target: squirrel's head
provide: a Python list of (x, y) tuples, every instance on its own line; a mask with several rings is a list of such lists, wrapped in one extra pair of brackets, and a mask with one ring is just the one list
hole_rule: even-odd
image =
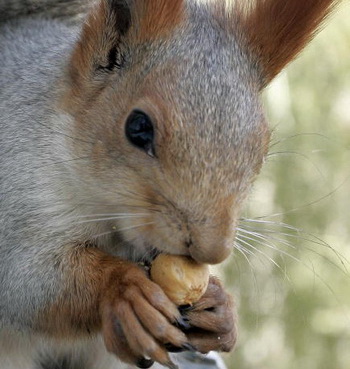
[(80, 139), (72, 148), (75, 157), (87, 158), (86, 165), (76, 165), (79, 190), (85, 196), (93, 197), (97, 208), (109, 213), (125, 214), (109, 221), (106, 233), (114, 229), (120, 238), (142, 252), (149, 248), (175, 254), (186, 254), (201, 262), (218, 263), (225, 259), (233, 248), (236, 222), (242, 202), (261, 167), (268, 148), (269, 132), (259, 101), (259, 92), (302, 48), (333, 4), (330, 0), (311, 0), (306, 3), (294, 0), (262, 0), (248, 8), (237, 3), (171, 0), (101, 0), (86, 21), (70, 62), (68, 73), (68, 87), (62, 103), (64, 110), (73, 117), (72, 134)]

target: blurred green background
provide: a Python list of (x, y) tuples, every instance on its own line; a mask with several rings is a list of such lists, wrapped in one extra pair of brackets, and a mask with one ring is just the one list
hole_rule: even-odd
[(225, 265), (226, 284), (234, 294), (239, 307), (240, 329), (239, 343), (235, 352), (225, 357), (230, 369), (350, 369), (350, 222), (349, 218), (350, 200), (350, 9), (349, 2), (345, 2), (323, 30), (295, 62), (288, 67), (264, 93), (266, 112), (274, 132), (269, 156), (259, 179), (256, 184), (243, 217), (251, 220), (242, 221), (238, 235), (241, 251), (236, 250), (233, 259)]

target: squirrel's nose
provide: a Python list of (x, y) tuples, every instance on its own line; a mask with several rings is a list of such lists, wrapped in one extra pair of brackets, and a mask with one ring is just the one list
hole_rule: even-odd
[(192, 258), (198, 262), (203, 263), (212, 264), (216, 264), (220, 263), (226, 259), (231, 253), (233, 249), (234, 243), (234, 230), (231, 234), (223, 237), (219, 235), (215, 236), (216, 235), (203, 234), (199, 237), (194, 237), (192, 243), (189, 248), (189, 251)]

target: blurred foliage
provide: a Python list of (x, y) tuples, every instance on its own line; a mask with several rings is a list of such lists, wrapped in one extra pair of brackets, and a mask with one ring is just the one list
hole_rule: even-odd
[(350, 369), (350, 222), (348, 213), (350, 208), (350, 5), (346, 3), (296, 61), (266, 90), (264, 97), (268, 119), (274, 132), (268, 159), (252, 193), (248, 206), (243, 216), (252, 220), (241, 222), (238, 234), (240, 244), (245, 250), (236, 250), (234, 257), (225, 267), (226, 283), (234, 294), (239, 307), (240, 327), (239, 343), (236, 352), (226, 356), (229, 369)]

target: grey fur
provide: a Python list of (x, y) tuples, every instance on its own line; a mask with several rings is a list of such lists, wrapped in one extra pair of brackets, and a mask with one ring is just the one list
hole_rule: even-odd
[[(49, 1), (10, 1), (0, 0), (0, 51), (0, 208), (0, 330), (0, 368), (5, 369), (13, 368), (18, 352), (22, 353), (28, 369), (32, 369), (44, 357), (60, 357), (51, 346), (44, 342), (34, 323), (39, 309), (54, 302), (60, 292), (63, 278), (57, 267), (65, 252), (65, 247), (77, 241), (85, 242), (94, 234), (106, 232), (111, 224), (80, 225), (71, 221), (81, 215), (108, 211), (113, 204), (117, 210), (128, 189), (113, 186), (133, 172), (124, 153), (111, 154), (99, 178), (95, 178), (89, 155), (96, 141), (96, 132), (102, 131), (107, 123), (105, 117), (98, 112), (93, 116), (96, 131), (81, 131), (79, 136), (73, 128), (73, 117), (60, 109), (57, 102), (66, 87), (69, 58), (80, 31), (78, 27), (67, 24), (67, 15), (74, 7), (67, 10), (65, 2)], [(265, 125), (258, 98), (259, 81), (254, 68), (234, 37), (226, 34), (212, 19), (206, 7), (192, 3), (187, 6), (192, 21), (169, 40), (158, 41), (132, 50), (125, 76), (116, 74), (101, 96), (102, 100), (121, 91), (131, 94), (156, 66), (174, 64), (174, 78), (167, 79), (165, 72), (159, 71), (157, 88), (164, 90), (164, 99), (173, 102), (174, 115), (180, 123), (180, 129), (173, 133), (171, 146), (167, 148), (168, 157), (173, 163), (172, 174), (165, 170), (160, 175), (171, 188), (165, 195), (175, 203), (177, 210), (171, 213), (169, 204), (163, 206), (166, 221), (174, 235), (166, 247), (177, 247), (189, 233), (188, 228), (180, 232), (176, 229), (185, 223), (183, 213), (191, 226), (205, 222), (217, 200), (235, 192), (238, 204), (244, 199), (263, 156), (262, 142), (249, 140), (254, 135), (259, 136)], [(130, 259), (140, 259), (147, 251), (142, 235), (134, 231), (122, 231), (99, 240), (100, 246), (110, 253)], [(65, 347), (62, 355), (77, 352), (77, 358), (83, 353), (87, 363), (84, 369), (99, 368), (88, 349)], [(44, 19), (40, 14), (43, 10), (47, 16), (63, 15), (64, 21)], [(15, 337), (12, 350), (4, 348), (9, 335)], [(104, 352), (107, 361), (116, 368), (117, 361)], [(78, 144), (82, 156), (77, 159), (72, 148)], [(27, 13), (39, 13), (28, 17), (4, 21)], [(137, 63), (140, 67), (138, 76), (132, 75), (132, 68)], [(142, 172), (144, 182), (152, 183), (151, 175)], [(189, 191), (193, 202), (183, 200), (184, 191)], [(116, 119), (122, 119), (116, 107), (109, 107), (114, 111)], [(86, 167), (86, 174), (78, 174), (79, 167)], [(175, 178), (179, 182), (171, 186)], [(100, 341), (97, 346), (103, 351)]]
[(23, 0), (19, 1), (15, 0), (0, 0), (0, 23), (7, 21), (12, 18), (18, 18), (21, 16), (43, 15), (48, 18), (55, 19), (59, 19), (64, 22), (73, 23), (81, 20), (92, 5), (94, 1), (92, 0)]
[[(58, 84), (66, 61), (66, 56), (74, 40), (74, 35), (66, 27), (51, 21), (32, 19), (5, 25), (1, 27), (0, 48), (3, 52), (1, 58), (7, 70), (1, 69), (0, 109), (2, 133), (0, 139), (1, 150), (0, 177), (1, 208), (0, 217), (1, 282), (0, 303), (2, 316), (1, 324), (15, 324), (16, 321), (25, 320), (26, 312), (30, 311), (47, 299), (54, 283), (50, 277), (55, 278), (50, 266), (46, 265), (46, 256), (42, 251), (42, 245), (55, 242), (56, 238), (47, 221), (45, 212), (53, 213), (50, 203), (57, 203), (60, 209), (64, 206), (55, 193), (54, 173), (49, 173), (45, 166), (52, 162), (52, 157), (61, 151), (60, 157), (64, 158), (66, 154), (53, 128), (47, 127), (54, 113), (55, 89), (52, 87)], [(37, 287), (32, 274), (38, 274), (33, 266), (36, 262), (40, 264), (44, 274), (48, 277), (46, 282), (49, 287), (44, 295), (38, 301), (34, 301), (36, 295), (32, 289)], [(12, 308), (14, 291), (18, 291), (17, 309)], [(62, 244), (62, 235), (57, 241), (58, 245)], [(29, 317), (25, 324), (31, 325)], [(29, 293), (20, 293), (23, 288)], [(31, 258), (37, 260), (32, 264)]]

